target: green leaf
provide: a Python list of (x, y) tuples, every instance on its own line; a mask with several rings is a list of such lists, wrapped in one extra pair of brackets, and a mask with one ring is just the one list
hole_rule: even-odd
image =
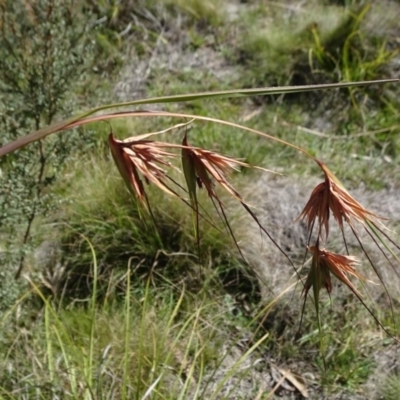
[(194, 167), (194, 162), (191, 150), (187, 148), (188, 144), (187, 139), (187, 135), (186, 133), (182, 142), (182, 149), (181, 153), (182, 161), (182, 166), (190, 198), (193, 206), (194, 206), (194, 202), (197, 202), (197, 195), (196, 191), (197, 187), (196, 188), (197, 183), (195, 165)]

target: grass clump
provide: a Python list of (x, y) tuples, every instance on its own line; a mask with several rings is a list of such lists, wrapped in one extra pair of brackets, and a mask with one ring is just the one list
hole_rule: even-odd
[[(73, 180), (70, 184), (74, 189), (62, 211), (55, 215), (52, 224), (58, 226), (59, 237), (57, 245), (62, 247), (57, 269), (53, 261), (48, 265), (36, 261), (35, 271), (43, 276), (46, 285), (57, 298), (61, 296), (85, 298), (90, 291), (92, 278), (92, 255), (85, 238), (89, 238), (97, 252), (98, 262), (99, 295), (106, 298), (112, 297), (115, 293), (119, 296), (124, 289), (124, 280), (126, 264), (130, 262), (136, 265), (134, 275), (139, 280), (150, 278), (159, 285), (185, 283), (187, 288), (195, 292), (202, 291), (203, 286), (220, 288), (223, 286), (236, 293), (247, 284), (256, 297), (257, 289), (256, 279), (250, 270), (229, 250), (232, 245), (231, 240), (219, 231), (224, 226), (210, 226), (207, 222), (201, 223), (200, 260), (198, 250), (197, 240), (194, 233), (192, 214), (189, 208), (183, 212), (181, 200), (170, 196), (166, 197), (153, 188), (146, 188), (154, 220), (147, 219), (145, 210), (135, 203), (122, 181), (118, 178), (116, 169), (110, 167), (108, 154), (104, 159), (96, 157), (73, 166)], [(209, 205), (200, 211), (205, 215), (213, 213)], [(199, 193), (200, 199), (204, 198), (203, 194)], [(68, 183), (64, 181), (63, 188)]]
[[(258, 25), (245, 34), (238, 48), (237, 60), (245, 66), (245, 81), (247, 86), (256, 86), (294, 85), (322, 83), (330, 81), (348, 81), (374, 79), (385, 72), (390, 62), (398, 53), (397, 48), (386, 41), (379, 33), (367, 32), (369, 14), (379, 13), (384, 14), (384, 10), (370, 3), (325, 6), (316, 3), (298, 8), (292, 17), (283, 17), (284, 13), (276, 11), (273, 6), (264, 8), (264, 21), (258, 17), (254, 22)], [(366, 98), (363, 89), (350, 89), (352, 104), (357, 107)], [(378, 91), (373, 94), (374, 99), (384, 100)], [(321, 98), (317, 93), (316, 102), (320, 102)], [(339, 100), (346, 102), (346, 95)], [(373, 93), (369, 92), (369, 98)], [(249, 18), (253, 18), (250, 13)]]
[(216, 26), (222, 23), (223, 19), (223, 15), (221, 11), (223, 9), (224, 5), (223, 1), (219, 0), (215, 1), (207, 0), (204, 1), (200, 0), (191, 0), (187, 1), (183, 0), (163, 0), (163, 3), (172, 8), (182, 11), (190, 16), (195, 20), (207, 26), (207, 25)]
[(194, 296), (186, 292), (183, 284), (173, 297), (169, 290), (153, 288), (148, 279), (146, 284), (129, 281), (129, 267), (127, 273), (126, 290), (121, 303), (114, 300), (98, 303), (95, 289), (87, 305), (80, 303), (71, 304), (67, 309), (60, 309), (40, 292), (34, 289), (44, 302), (44, 310), (33, 326), (25, 329), (13, 339), (13, 346), (3, 355), (0, 388), (2, 394), (10, 398), (62, 396), (71, 399), (112, 398), (135, 398), (142, 399), (150, 396), (155, 399), (196, 398), (220, 398), (222, 388), (226, 394), (221, 398), (230, 398), (231, 378), (242, 379), (251, 369), (242, 367), (265, 338), (250, 347), (245, 355), (227, 367), (225, 363), (226, 356), (237, 344), (233, 327), (241, 323), (232, 316), (232, 323), (226, 323), (229, 312), (228, 304), (218, 296)]
[(399, 374), (390, 374), (386, 379), (383, 386), (382, 397), (382, 399), (387, 400), (396, 400), (400, 391), (400, 378)]

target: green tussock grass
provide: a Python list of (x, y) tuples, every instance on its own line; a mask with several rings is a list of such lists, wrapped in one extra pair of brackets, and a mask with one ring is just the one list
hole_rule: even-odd
[[(129, 277), (135, 265), (129, 265), (126, 270), (125, 290), (120, 302), (115, 298), (101, 303), (97, 301), (97, 283), (93, 284), (91, 297), (85, 302), (72, 304), (66, 309), (60, 308), (34, 285), (33, 290), (43, 300), (43, 312), (33, 327), (22, 330), (13, 340), (14, 345), (4, 355), (2, 363), (7, 366), (0, 378), (0, 392), (8, 398), (61, 396), (72, 399), (95, 398), (143, 399), (149, 396), (156, 399), (197, 398), (217, 398), (232, 376), (243, 380), (250, 371), (248, 367), (243, 368), (251, 354), (260, 346), (267, 336), (262, 337), (240, 358), (218, 372), (230, 351), (237, 346), (236, 329), (249, 329), (249, 322), (234, 315), (227, 297), (198, 295), (194, 296), (187, 292), (183, 283), (173, 295), (169, 289), (153, 288), (150, 279), (139, 284)], [(97, 274), (97, 261), (93, 258), (93, 274)], [(222, 398), (229, 398), (229, 386)], [(2, 321), (3, 326), (9, 322), (9, 316)], [(227, 315), (231, 315), (231, 322), (227, 321)]]
[(382, 398), (386, 400), (392, 400), (396, 399), (400, 390), (400, 378), (398, 374), (391, 374), (385, 380), (383, 389)]

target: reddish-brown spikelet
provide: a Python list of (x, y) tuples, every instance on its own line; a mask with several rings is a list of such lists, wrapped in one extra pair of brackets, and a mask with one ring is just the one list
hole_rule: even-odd
[(238, 200), (256, 221), (259, 224), (257, 219), (249, 208), (244, 202), (239, 194), (232, 186), (228, 180), (226, 175), (239, 166), (245, 166), (249, 167), (249, 165), (238, 160), (210, 151), (188, 145), (187, 135), (185, 135), (182, 142), (182, 165), (189, 193), (195, 214), (196, 220), (196, 224), (195, 228), (197, 239), (199, 230), (198, 207), (198, 203), (196, 193), (196, 187), (202, 188), (204, 186), (213, 204), (234, 242), (243, 259), (244, 258), (240, 248), (230, 225), (225, 211), (225, 207), (214, 189), (215, 185), (214, 181), (218, 182), (226, 191)]
[(325, 181), (317, 185), (313, 191), (309, 200), (297, 219), (306, 219), (308, 230), (310, 231), (314, 224), (315, 220), (318, 220), (319, 228), (318, 233), (320, 236), (324, 227), (325, 233), (326, 239), (329, 234), (329, 223), (330, 211), (337, 222), (342, 231), (345, 223), (346, 222), (353, 226), (356, 221), (363, 224), (368, 221), (375, 221), (383, 218), (366, 209), (349, 194), (340, 182), (334, 175), (322, 162), (320, 165), (325, 175)]
[(109, 143), (112, 155), (118, 169), (125, 181), (130, 191), (137, 196), (142, 203), (146, 206), (146, 195), (143, 183), (140, 177), (139, 173), (143, 176), (148, 183), (151, 182), (161, 189), (170, 194), (175, 195), (167, 186), (164, 181), (167, 176), (166, 172), (163, 167), (170, 167), (171, 163), (165, 159), (177, 156), (174, 154), (163, 150), (164, 144), (160, 142), (148, 141), (143, 140), (137, 141), (133, 139), (117, 140), (111, 132), (109, 138)]
[(313, 255), (311, 268), (304, 286), (303, 293), (307, 294), (310, 288), (314, 287), (316, 295), (318, 295), (321, 288), (325, 287), (329, 294), (332, 290), (330, 275), (330, 272), (339, 280), (350, 288), (353, 292), (359, 296), (361, 295), (349, 279), (347, 275), (352, 275), (360, 279), (365, 280), (353, 267), (360, 264), (356, 257), (343, 255), (331, 252), (319, 247), (318, 241), (317, 244), (308, 248)]
[(218, 198), (214, 190), (214, 184), (211, 177), (233, 196), (242, 202), (242, 200), (240, 196), (227, 179), (227, 175), (234, 170), (238, 170), (239, 166), (249, 167), (249, 165), (240, 161), (217, 153), (188, 145), (186, 135), (183, 142), (186, 160), (191, 162), (197, 176), (197, 183), (200, 188), (204, 185), (210, 197)]

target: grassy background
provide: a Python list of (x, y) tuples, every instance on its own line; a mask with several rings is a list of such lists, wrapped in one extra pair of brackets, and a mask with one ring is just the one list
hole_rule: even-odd
[[(68, 158), (59, 178), (48, 189), (59, 198), (52, 211), (35, 219), (32, 236), (33, 249), (25, 262), (25, 278), (15, 282), (11, 276), (18, 266), (8, 264), (1, 288), (1, 349), (0, 395), (5, 398), (126, 399), (231, 399), (304, 398), (329, 399), (397, 398), (399, 346), (379, 329), (370, 315), (346, 289), (336, 284), (332, 296), (322, 295), (323, 347), (321, 351), (314, 306), (308, 301), (300, 330), (302, 297), (293, 270), (232, 200), (224, 197), (234, 231), (249, 264), (244, 263), (219, 221), (216, 228), (202, 222), (200, 259), (197, 254), (191, 212), (178, 201), (148, 187), (156, 225), (144, 217), (128, 193), (110, 157), (106, 142), (110, 126), (100, 122), (77, 133), (91, 139)], [(81, 18), (93, 17), (98, 27), (95, 36), (97, 57), (85, 85), (75, 89), (80, 109), (112, 101), (211, 90), (397, 77), (398, 72), (399, 2), (334, 1), (280, 2), (144, 0), (137, 2), (102, 1), (85, 3)], [(400, 225), (399, 192), (399, 87), (395, 84), (368, 88), (170, 105), (162, 109), (206, 115), (250, 126), (300, 146), (324, 161), (362, 203), (391, 219), (391, 228), (397, 233)], [(189, 129), (190, 142), (282, 173), (288, 177), (263, 176), (257, 171), (243, 171), (233, 177), (235, 186), (256, 209), (258, 217), (299, 266), (307, 239), (304, 225), (293, 223), (321, 175), (315, 166), (294, 150), (227, 127), (196, 123)], [(398, 278), (370, 247), (391, 294), (393, 311), (384, 289), (366, 284), (370, 295), (365, 298), (377, 316), (393, 333), (399, 332)], [(176, 122), (145, 118), (112, 122), (112, 129), (119, 139), (164, 128)], [(202, 192), (201, 202), (213, 221), (215, 212)], [(167, 141), (181, 142), (182, 131), (164, 136)], [(334, 251), (344, 250), (338, 239)], [(361, 270), (369, 277), (365, 259)]]

